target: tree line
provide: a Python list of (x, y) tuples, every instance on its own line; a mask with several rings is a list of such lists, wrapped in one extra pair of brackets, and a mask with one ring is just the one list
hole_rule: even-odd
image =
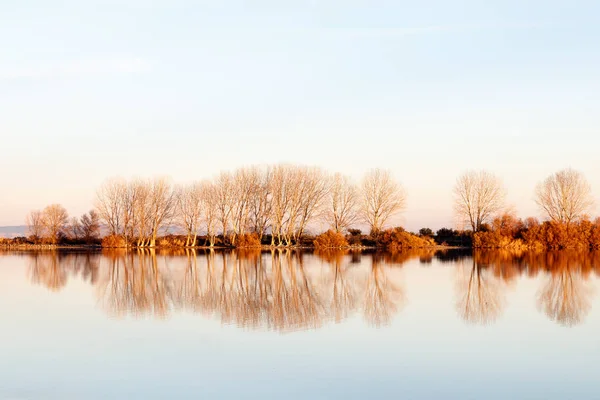
[(78, 218), (76, 217), (69, 218), (67, 210), (62, 206), (58, 204), (53, 204), (46, 207), (42, 210), (35, 210), (30, 212), (26, 218), (26, 223), (28, 228), (29, 238), (34, 244), (57, 244), (62, 241), (68, 240), (72, 243), (81, 244), (92, 244), (99, 238), (101, 223), (99, 215), (94, 209)]
[[(357, 223), (366, 224), (372, 233), (382, 231), (388, 222), (405, 208), (406, 195), (402, 185), (396, 181), (389, 171), (379, 169), (369, 170), (358, 184), (342, 174), (330, 174), (317, 167), (284, 164), (271, 166), (256, 166), (240, 168), (232, 172), (224, 171), (213, 178), (184, 185), (176, 185), (168, 178), (136, 179), (110, 178), (98, 188), (93, 215), (98, 217), (104, 228), (103, 244), (110, 247), (156, 247), (165, 241), (164, 234), (174, 226), (185, 234), (174, 239), (178, 245), (187, 247), (201, 245), (212, 247), (219, 245), (232, 246), (267, 243), (273, 246), (294, 246), (301, 243), (310, 225), (318, 222), (327, 224), (330, 230), (341, 235)], [(57, 204), (46, 208), (61, 212), (32, 211), (27, 218), (30, 236), (37, 242), (57, 243), (62, 238), (67, 238), (71, 225), (66, 210)], [(37, 217), (48, 214), (42, 220), (53, 221), (51, 227)], [(198, 240), (202, 232), (203, 244)], [(94, 232), (98, 236), (99, 229)]]
[(455, 210), (460, 219), (471, 228), (472, 246), (479, 247), (502, 248), (506, 247), (521, 248), (595, 248), (600, 247), (600, 219), (590, 221), (590, 216), (594, 203), (591, 188), (586, 178), (581, 172), (571, 169), (564, 169), (551, 175), (537, 185), (534, 192), (534, 199), (544, 217), (543, 222), (534, 217), (519, 219), (506, 204), (506, 191), (500, 178), (486, 171), (470, 171), (459, 177), (454, 188)]
[[(265, 245), (287, 247), (306, 244), (307, 228), (318, 223), (327, 225), (327, 231), (310, 240), (309, 244), (324, 248), (356, 246), (372, 246), (393, 249), (428, 247), (438, 244), (471, 245), (478, 247), (549, 247), (600, 246), (600, 220), (591, 223), (588, 216), (594, 203), (589, 184), (581, 172), (570, 169), (559, 171), (538, 184), (534, 192), (534, 198), (544, 216), (543, 223), (536, 218), (518, 219), (506, 204), (506, 190), (501, 178), (485, 170), (468, 171), (457, 178), (454, 188), (454, 208), (457, 218), (468, 228), (455, 230), (443, 228), (436, 235), (428, 228), (421, 229), (418, 234), (409, 233), (400, 228), (388, 229), (388, 223), (406, 208), (406, 191), (388, 170), (375, 169), (368, 171), (359, 183), (340, 173), (331, 174), (319, 168), (299, 165), (280, 164), (271, 166), (252, 166), (222, 172), (213, 178), (184, 185), (175, 185), (170, 178), (134, 179), (112, 178), (105, 181), (98, 190), (93, 210), (79, 218), (70, 218), (62, 206), (55, 204), (27, 215), (30, 238), (34, 243), (57, 243), (67, 240), (86, 243), (101, 242), (105, 247), (214, 246), (248, 247)], [(366, 225), (370, 233), (364, 236), (355, 226)], [(173, 227), (177, 227), (181, 235), (166, 235)]]

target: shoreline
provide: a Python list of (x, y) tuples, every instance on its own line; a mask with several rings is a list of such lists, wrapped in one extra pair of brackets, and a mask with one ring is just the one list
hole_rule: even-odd
[[(320, 248), (312, 246), (272, 246), (266, 245), (253, 247), (203, 246), (189, 246), (185, 247), (169, 246), (141, 247), (130, 246), (128, 247), (103, 247), (99, 245), (29, 245), (0, 245), (0, 251), (4, 250), (17, 251), (91, 251), (113, 251), (166, 250), (203, 250), (226, 251), (238, 251), (259, 250), (262, 252), (266, 251), (281, 250), (335, 252), (339, 251), (358, 252), (366, 252), (379, 251), (389, 253), (394, 253), (384, 247), (372, 246), (358, 246), (340, 247)], [(432, 250), (436, 251), (451, 250), (471, 250), (474, 248), (469, 247), (436, 245), (429, 247), (410, 247), (404, 248), (395, 252), (412, 251), (421, 251)]]

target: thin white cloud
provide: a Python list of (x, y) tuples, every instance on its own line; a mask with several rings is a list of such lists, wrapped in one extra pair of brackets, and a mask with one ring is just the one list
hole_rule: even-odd
[(80, 77), (113, 74), (119, 74), (136, 73), (148, 71), (150, 66), (147, 61), (140, 58), (111, 58), (109, 59), (83, 59), (57, 63), (48, 63), (34, 66), (30, 65), (25, 65), (8, 67), (6, 66), (0, 67), (0, 80), (33, 79), (63, 78)]

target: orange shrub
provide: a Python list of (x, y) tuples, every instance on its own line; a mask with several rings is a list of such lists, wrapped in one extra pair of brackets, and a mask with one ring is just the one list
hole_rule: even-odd
[(473, 246), (477, 248), (519, 248), (542, 249), (591, 248), (600, 247), (600, 221), (592, 222), (585, 220), (568, 224), (551, 221), (547, 221), (540, 224), (536, 219), (529, 218), (522, 223), (509, 222), (502, 224), (499, 218), (494, 221), (493, 230), (489, 232), (478, 232), (474, 234)]
[(590, 247), (595, 248), (600, 248), (600, 218), (599, 218), (597, 219), (596, 219), (591, 228), (590, 236), (589, 237)]
[(426, 237), (420, 237), (405, 231), (402, 227), (398, 227), (396, 228), (387, 230), (381, 233), (378, 242), (388, 250), (393, 252), (396, 251), (400, 251), (404, 249), (435, 247), (435, 242), (432, 238)]
[(162, 237), (158, 238), (157, 243), (157, 247), (184, 247), (186, 243), (186, 237), (182, 236), (172, 235), (167, 235)]
[(261, 247), (261, 243), (259, 237), (256, 233), (250, 233), (246, 234), (242, 234), (236, 237), (236, 247), (239, 248), (244, 248)]
[(348, 247), (349, 245), (344, 235), (338, 232), (332, 230), (328, 230), (327, 232), (323, 233), (315, 238), (313, 242), (314, 247), (318, 249), (337, 248), (341, 248)]
[(123, 248), (127, 247), (127, 243), (125, 239), (122, 235), (108, 235), (102, 239), (101, 246), (107, 248)]
[(525, 245), (521, 239), (516, 238), (512, 235), (502, 234), (502, 230), (496, 230), (488, 232), (478, 232), (473, 235), (473, 247), (478, 248), (514, 248), (516, 249), (525, 247)]

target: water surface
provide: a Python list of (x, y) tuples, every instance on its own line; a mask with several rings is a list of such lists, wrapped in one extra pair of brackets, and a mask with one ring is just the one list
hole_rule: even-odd
[(515, 256), (504, 252), (465, 254), (460, 252), (381, 254), (305, 254), (285, 251), (265, 252), (206, 253), (202, 252), (157, 253), (147, 252), (65, 253), (52, 252), (0, 253), (0, 399), (100, 399), (229, 398), (358, 399), (362, 398), (551, 399), (600, 397), (596, 374), (600, 358), (600, 300), (597, 294), (600, 254), (559, 252)]

